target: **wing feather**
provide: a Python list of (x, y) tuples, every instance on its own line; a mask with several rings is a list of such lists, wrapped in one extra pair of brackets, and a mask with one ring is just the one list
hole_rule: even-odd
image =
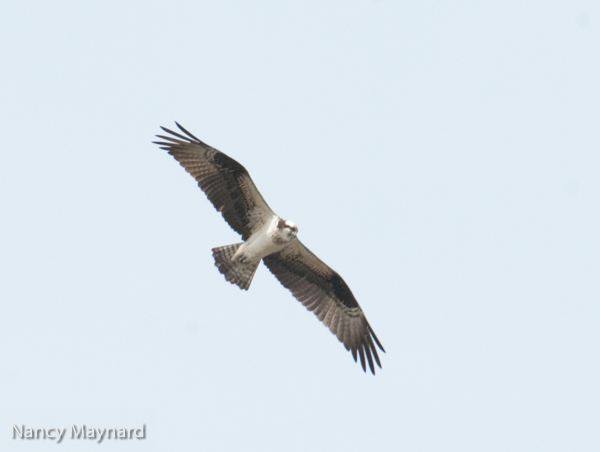
[(253, 232), (259, 228), (274, 215), (255, 186), (247, 170), (239, 163), (225, 154), (199, 140), (176, 122), (178, 127), (186, 136), (163, 127), (161, 129), (171, 135), (157, 135), (162, 141), (155, 141), (159, 146), (170, 154), (195, 178), (199, 185), (213, 205), (219, 211), (230, 226), (246, 240)]
[(360, 357), (360, 364), (366, 372), (367, 362), (372, 373), (375, 374), (374, 360), (381, 369), (380, 361), (375, 343), (385, 352), (375, 335), (358, 303), (347, 285), (339, 275), (319, 259), (298, 240), (296, 239), (280, 252), (269, 255), (263, 259), (266, 265), (275, 276), (305, 307), (316, 315), (344, 345), (346, 349), (350, 350), (355, 361)]

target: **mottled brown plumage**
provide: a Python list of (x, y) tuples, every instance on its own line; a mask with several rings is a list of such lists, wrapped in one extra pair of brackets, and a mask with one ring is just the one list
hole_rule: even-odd
[(254, 231), (264, 224), (268, 217), (274, 214), (268, 206), (252, 181), (246, 169), (240, 164), (225, 154), (199, 140), (181, 126), (176, 124), (188, 137), (183, 136), (166, 128), (160, 127), (166, 132), (174, 136), (157, 135), (163, 142), (153, 142), (173, 156), (196, 180), (216, 209), (221, 212), (224, 218), (235, 231), (242, 235), (243, 240), (247, 240)]
[(346, 349), (351, 351), (355, 362), (359, 353), (363, 369), (365, 369), (365, 354), (370, 368), (375, 373), (372, 356), (380, 368), (381, 365), (373, 339), (381, 349), (385, 351), (374, 333), (350, 289), (338, 273), (325, 264), (297, 239), (280, 252), (272, 254), (263, 258), (263, 262), (276, 277), (305, 307), (316, 315), (344, 345)]

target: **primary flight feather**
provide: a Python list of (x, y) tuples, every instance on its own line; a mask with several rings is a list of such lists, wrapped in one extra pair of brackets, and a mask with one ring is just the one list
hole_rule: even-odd
[(184, 135), (161, 127), (168, 135), (156, 135), (163, 140), (154, 142), (174, 157), (195, 179), (208, 198), (232, 228), (242, 236), (243, 242), (212, 249), (215, 265), (228, 281), (245, 290), (249, 288), (261, 259), (275, 276), (305, 307), (316, 315), (344, 345), (352, 354), (355, 361), (359, 358), (364, 371), (368, 362), (371, 373), (375, 374), (374, 360), (381, 367), (376, 345), (385, 352), (351, 291), (340, 275), (325, 264), (298, 240), (296, 224), (278, 217), (269, 207), (254, 184), (247, 170), (239, 163), (225, 154), (199, 140), (180, 125), (175, 123)]

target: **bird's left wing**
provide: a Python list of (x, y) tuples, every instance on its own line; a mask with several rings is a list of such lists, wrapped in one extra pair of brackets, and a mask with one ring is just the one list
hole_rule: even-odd
[(374, 341), (382, 351), (385, 351), (368, 322), (363, 312), (348, 286), (341, 277), (304, 246), (300, 241), (296, 239), (279, 252), (275, 253), (263, 258), (264, 263), (276, 277), (305, 307), (316, 315), (344, 345), (346, 349), (351, 351), (355, 362), (359, 354), (363, 370), (366, 370), (365, 354), (372, 374), (375, 374), (373, 359), (381, 367)]
[(211, 202), (233, 229), (245, 240), (274, 215), (253, 182), (247, 170), (239, 163), (225, 154), (199, 140), (176, 122), (178, 127), (187, 137), (163, 127), (160, 128), (171, 135), (156, 135), (164, 141), (153, 142), (168, 151), (196, 180)]

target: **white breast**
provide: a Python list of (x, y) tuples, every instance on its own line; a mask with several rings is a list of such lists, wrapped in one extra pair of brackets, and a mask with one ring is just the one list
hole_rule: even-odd
[(274, 242), (273, 237), (277, 229), (277, 223), (280, 219), (275, 215), (273, 219), (247, 239), (240, 247), (232, 258), (232, 260), (239, 260), (242, 256), (246, 258), (246, 261), (255, 263), (261, 260), (262, 258), (280, 250), (286, 245), (284, 244)]

